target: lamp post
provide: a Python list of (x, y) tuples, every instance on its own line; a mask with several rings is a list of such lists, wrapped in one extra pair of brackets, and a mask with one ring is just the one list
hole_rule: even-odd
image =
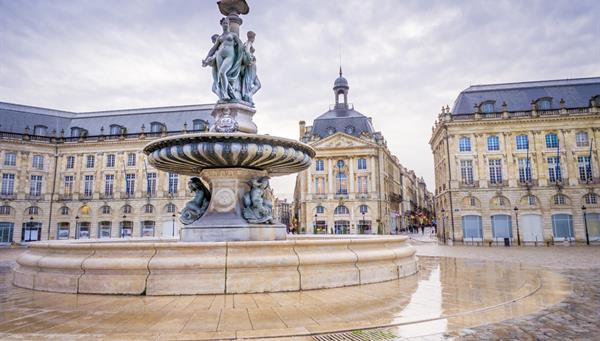
[(79, 221), (79, 217), (78, 215), (75, 217), (76, 223), (75, 229), (76, 227), (75, 234), (75, 239), (79, 239), (79, 226), (78, 219)]
[(175, 216), (176, 216), (174, 212), (172, 215), (172, 235), (174, 238), (175, 224)]
[(33, 216), (30, 216), (29, 229), (29, 235), (30, 235), (29, 239), (31, 239), (31, 232), (33, 228), (33, 220), (34, 220)]
[(126, 215), (124, 214), (122, 217), (123, 220), (121, 224), (121, 238), (124, 238), (124, 231)]
[(445, 222), (445, 210), (443, 207), (441, 210), (442, 215), (443, 231), (443, 243), (446, 244), (446, 239)]
[(517, 236), (517, 241), (519, 247), (521, 245), (520, 238), (519, 222), (518, 217), (518, 208), (516, 205), (514, 208), (516, 220)]
[(586, 208), (586, 207), (584, 204), (581, 208), (583, 212), (584, 222), (585, 232), (586, 240), (586, 244), (589, 245), (590, 245), (589, 238), (587, 221)]
[(313, 227), (313, 233), (316, 234), (317, 234), (317, 228), (316, 230), (317, 225), (316, 224), (317, 218), (317, 214), (316, 212), (314, 216)]

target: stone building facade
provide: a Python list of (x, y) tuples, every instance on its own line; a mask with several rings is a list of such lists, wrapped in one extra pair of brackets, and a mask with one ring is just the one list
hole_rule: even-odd
[(197, 132), (207, 130), (213, 105), (201, 105), (79, 113), (54, 110), (0, 102), (0, 175), (2, 182), (0, 197), (0, 244), (53, 239), (161, 236), (178, 236), (179, 223), (176, 214), (191, 197), (187, 188), (188, 177), (154, 170), (146, 161), (141, 149), (151, 140), (173, 134)]
[(440, 237), (459, 241), (479, 243), (500, 242), (533, 244), (572, 241), (583, 242), (600, 240), (600, 210), (598, 194), (600, 190), (598, 152), (600, 145), (600, 78), (579, 79), (472, 86), (460, 93), (452, 109), (444, 107), (434, 125), (430, 144), (434, 155), (435, 187), (435, 204)]
[(300, 232), (313, 233), (345, 234), (349, 233), (382, 234), (399, 233), (404, 226), (406, 221), (403, 216), (406, 211), (417, 207), (425, 201), (419, 197), (419, 180), (415, 175), (400, 164), (396, 156), (392, 155), (382, 134), (374, 130), (371, 119), (358, 112), (348, 101), (349, 84), (340, 71), (340, 75), (334, 83), (335, 104), (325, 113), (316, 118), (310, 127), (304, 121), (300, 121), (300, 140), (308, 144), (316, 150), (316, 155), (310, 168), (298, 174), (294, 195), (294, 219)]

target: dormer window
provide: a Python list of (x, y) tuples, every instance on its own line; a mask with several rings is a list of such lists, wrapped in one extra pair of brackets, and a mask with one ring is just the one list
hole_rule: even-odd
[(110, 126), (110, 135), (120, 135), (122, 133), (123, 127), (119, 125), (114, 124)]
[(151, 132), (154, 133), (159, 133), (163, 131), (163, 129), (166, 130), (166, 129), (165, 125), (159, 122), (152, 122), (151, 125)]
[(350, 125), (346, 127), (345, 130), (346, 133), (351, 135), (355, 133), (355, 127)]
[(204, 121), (200, 119), (196, 119), (194, 120), (193, 121), (193, 130), (196, 131), (202, 131), (206, 130), (207, 123)]
[(333, 127), (328, 127), (327, 130), (327, 134), (329, 135), (333, 135), (336, 131), (337, 130)]
[(78, 127), (72, 127), (71, 130), (71, 137), (80, 137), (81, 135), (82, 129)]
[(41, 136), (46, 136), (47, 134), (47, 127), (43, 125), (35, 125), (34, 128), (34, 135)]
[(485, 101), (487, 102), (483, 102), (480, 106), (481, 111), (484, 113), (491, 113), (495, 112), (494, 102), (492, 101)]
[(540, 98), (542, 99), (538, 99), (536, 103), (537, 103), (537, 109), (540, 110), (550, 110), (551, 108), (551, 98)]

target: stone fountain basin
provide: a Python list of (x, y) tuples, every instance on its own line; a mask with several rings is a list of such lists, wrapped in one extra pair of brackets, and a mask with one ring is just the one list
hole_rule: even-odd
[(13, 283), (17, 286), (36, 290), (69, 293), (171, 295), (278, 292), (340, 287), (387, 281), (406, 277), (417, 272), (418, 264), (414, 248), (409, 245), (405, 236), (293, 236), (281, 241), (197, 242), (177, 242), (173, 239), (148, 238), (126, 239), (53, 241), (30, 243), (28, 250), (19, 256), (14, 271)]
[(278, 176), (296, 173), (308, 168), (315, 153), (311, 147), (303, 143), (290, 139), (265, 135), (238, 133), (193, 133), (166, 137), (154, 141), (145, 146), (144, 151), (148, 156), (149, 161), (156, 169), (193, 176), (197, 176), (203, 169), (226, 168), (247, 168), (266, 171), (271, 176)]

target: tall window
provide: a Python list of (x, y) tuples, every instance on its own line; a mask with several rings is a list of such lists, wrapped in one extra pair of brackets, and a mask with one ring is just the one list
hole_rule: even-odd
[(115, 154), (107, 154), (106, 159), (106, 166), (107, 168), (111, 168), (115, 166)]
[(64, 177), (64, 194), (69, 195), (71, 195), (73, 191), (74, 176), (70, 175), (68, 175)]
[(589, 145), (589, 140), (588, 133), (586, 132), (577, 132), (576, 135), (576, 143), (577, 147), (588, 147)]
[(530, 183), (531, 181), (531, 168), (529, 162), (530, 162), (529, 158), (520, 158), (519, 157), (518, 162), (519, 182), (524, 183)]
[(364, 194), (368, 193), (368, 177), (366, 176), (358, 176), (357, 179), (357, 185), (358, 193), (360, 193)]
[(346, 174), (342, 172), (339, 172), (336, 176), (336, 194), (347, 194), (348, 192), (348, 183)]
[(94, 168), (95, 164), (95, 157), (92, 155), (87, 155), (86, 158), (86, 167), (89, 168)]
[(32, 196), (41, 196), (42, 190), (42, 176), (40, 175), (31, 175), (30, 182), (30, 193), (28, 193)]
[(44, 165), (44, 157), (41, 155), (34, 155), (32, 159), (32, 167), (36, 169), (43, 169)]
[(366, 170), (367, 168), (367, 160), (363, 158), (359, 158), (361, 159), (358, 159), (358, 162), (357, 167), (358, 165), (358, 170)]
[(578, 163), (578, 167), (580, 180), (585, 181), (591, 181), (592, 177), (591, 160), (589, 156), (579, 156), (577, 157)]
[(2, 181), (1, 194), (4, 195), (12, 195), (14, 194), (14, 190), (15, 174), (9, 173), (6, 173), (2, 174)]
[(16, 153), (14, 152), (7, 152), (5, 153), (4, 164), (6, 166), (16, 166)]
[(324, 160), (320, 159), (318, 160), (316, 160), (315, 166), (315, 170), (318, 171), (324, 171)]
[(497, 136), (489, 136), (487, 139), (487, 147), (488, 151), (496, 151), (500, 150), (499, 137)]
[(142, 221), (141, 226), (141, 236), (144, 237), (153, 237), (154, 235), (155, 226), (155, 222), (153, 221)]
[(72, 169), (74, 168), (75, 160), (75, 156), (67, 156), (66, 163), (66, 169)]
[(176, 194), (178, 190), (178, 174), (176, 173), (168, 173), (168, 192), (172, 194)]
[(153, 172), (149, 173), (147, 173), (147, 193), (151, 195), (155, 195), (156, 194), (157, 182), (157, 173)]
[(99, 238), (110, 238), (111, 236), (111, 231), (112, 223), (109, 221), (103, 221), (99, 222)]
[(346, 206), (342, 205), (340, 205), (335, 208), (334, 213), (336, 215), (342, 215), (349, 214), (349, 210)]
[(85, 175), (84, 180), (84, 195), (90, 197), (88, 196), (92, 196), (93, 192), (93, 188), (94, 176), (92, 175)]
[(315, 180), (315, 193), (318, 194), (325, 194), (325, 178), (323, 177), (316, 177)]
[(13, 236), (14, 224), (9, 222), (0, 222), (0, 243), (12, 243), (13, 241)]
[(127, 156), (127, 166), (135, 166), (136, 164), (136, 154), (134, 153), (128, 153)]
[(469, 184), (469, 185), (473, 184), (474, 180), (473, 175), (473, 165), (472, 160), (461, 160), (460, 163), (461, 179), (463, 184)]
[(502, 183), (502, 170), (501, 159), (490, 159), (489, 161), (488, 159), (489, 169), (490, 183), (494, 184), (498, 184)]
[(572, 216), (568, 214), (553, 214), (552, 217), (552, 225), (554, 238), (558, 240), (573, 240), (574, 236)]
[(126, 193), (129, 195), (133, 195), (135, 190), (135, 174), (126, 174)]
[(471, 141), (469, 137), (461, 137), (459, 140), (459, 151), (462, 152), (470, 152), (471, 150)]
[(483, 235), (482, 230), (482, 224), (480, 216), (472, 215), (467, 215), (462, 217), (463, 237), (464, 240), (482, 239)]
[(549, 148), (558, 148), (558, 143), (559, 145), (557, 134), (553, 133), (548, 133), (550, 134), (546, 134), (545, 138), (546, 142), (546, 147)]
[(561, 169), (560, 167), (559, 158), (557, 157), (549, 157), (547, 158), (548, 166), (548, 177), (549, 181), (553, 183), (562, 181)]
[(528, 140), (528, 136), (526, 135), (519, 135), (517, 136), (516, 137), (516, 146), (517, 150), (527, 150), (529, 147)]
[(104, 195), (109, 197), (113, 195), (114, 191), (114, 174), (107, 174), (106, 173), (105, 178)]

